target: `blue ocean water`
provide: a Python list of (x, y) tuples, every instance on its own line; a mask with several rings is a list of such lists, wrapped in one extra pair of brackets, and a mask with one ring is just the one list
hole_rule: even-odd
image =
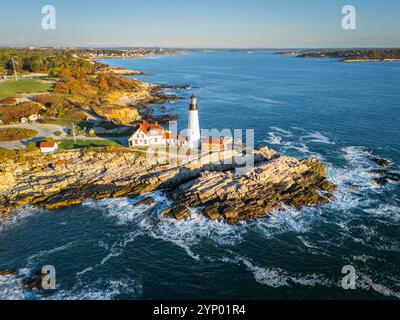
[[(165, 105), (168, 112), (180, 114), (179, 127), (185, 128), (187, 120), (188, 98), (193, 93), (199, 97), (201, 127), (206, 128), (255, 129), (256, 146), (268, 145), (284, 154), (303, 158), (312, 156), (320, 159), (326, 164), (329, 178), (339, 186), (335, 201), (324, 206), (279, 212), (267, 218), (237, 226), (210, 221), (194, 213), (188, 221), (175, 222), (161, 217), (159, 212), (169, 204), (161, 191), (154, 194), (158, 202), (145, 210), (137, 209), (133, 204), (140, 199), (112, 199), (97, 201), (88, 200), (83, 205), (50, 212), (27, 208), (20, 211), (16, 221), (0, 226), (0, 265), (20, 270), (17, 276), (0, 276), (0, 299), (14, 298), (29, 299), (126, 299), (181, 298), (310, 299), (400, 298), (400, 186), (394, 183), (379, 187), (371, 170), (380, 169), (370, 158), (374, 156), (391, 160), (391, 171), (399, 172), (400, 150), (400, 63), (342, 63), (333, 59), (299, 59), (294, 57), (273, 55), (272, 51), (257, 51), (252, 54), (236, 51), (192, 51), (182, 55), (131, 59), (113, 59), (103, 61), (111, 65), (154, 73), (138, 78), (146, 82), (191, 85), (192, 89), (174, 91), (186, 99)], [(49, 293), (31, 292), (22, 286), (20, 280), (49, 264), (55, 266), (57, 273), (57, 290)], [(344, 265), (354, 266), (356, 271), (356, 290), (344, 290), (341, 285)]]

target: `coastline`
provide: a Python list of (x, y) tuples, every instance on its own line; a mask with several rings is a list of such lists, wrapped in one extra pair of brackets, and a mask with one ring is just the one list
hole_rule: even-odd
[[(164, 214), (179, 221), (190, 217), (189, 208), (201, 207), (203, 215), (213, 220), (222, 220), (234, 224), (259, 218), (283, 209), (287, 206), (295, 208), (325, 204), (334, 199), (335, 185), (327, 180), (324, 166), (320, 161), (311, 158), (303, 160), (282, 156), (272, 149), (265, 147), (254, 151), (255, 167), (247, 176), (236, 176), (233, 171), (239, 166), (233, 161), (223, 161), (223, 159), (235, 156), (228, 151), (220, 152), (217, 162), (207, 154), (202, 154), (200, 161), (190, 161), (186, 163), (149, 163), (143, 154), (125, 148), (72, 151), (49, 155), (31, 155), (22, 162), (18, 163), (11, 161), (0, 163), (0, 205), (0, 217), (5, 220), (12, 219), (14, 211), (27, 205), (50, 210), (81, 204), (85, 199), (96, 199), (130, 197), (146, 194), (153, 191), (164, 191), (172, 202), (171, 207)], [(145, 203), (151, 203), (152, 199), (148, 197)]]
[[(336, 186), (327, 180), (324, 166), (320, 161), (313, 159), (300, 160), (279, 155), (276, 151), (265, 147), (254, 151), (255, 167), (243, 179), (232, 172), (239, 167), (233, 159), (235, 150), (218, 152), (217, 160), (207, 154), (200, 154), (201, 161), (191, 160), (185, 164), (173, 163), (151, 165), (142, 154), (128, 148), (99, 148), (95, 151), (85, 150), (62, 152), (52, 155), (28, 154), (25, 160), (20, 163), (3, 162), (0, 166), (0, 190), (2, 191), (0, 217), (7, 219), (12, 218), (13, 211), (26, 205), (30, 205), (49, 210), (81, 204), (85, 199), (98, 199), (135, 196), (158, 190), (164, 190), (173, 204), (163, 214), (178, 220), (185, 219), (190, 216), (189, 208), (202, 207), (202, 214), (212, 220), (224, 220), (232, 224), (259, 218), (280, 210), (287, 206), (298, 208), (305, 206), (325, 204), (333, 199)], [(179, 98), (175, 95), (164, 96), (162, 90), (168, 88), (188, 88), (184, 85), (157, 85), (138, 82), (147, 89), (149, 96), (145, 99), (152, 104), (158, 104)], [(125, 109), (138, 103), (138, 94), (126, 94), (118, 97), (124, 100)], [(108, 65), (105, 70), (116, 70), (119, 76), (138, 74), (139, 71), (112, 67)], [(210, 178), (214, 183), (213, 188), (218, 196), (217, 199), (208, 192)], [(226, 157), (232, 157), (231, 161), (223, 162)], [(234, 191), (227, 186), (235, 184)], [(151, 203), (153, 199), (149, 198), (144, 203)], [(147, 119), (155, 119), (148, 113)], [(320, 190), (324, 190), (325, 195), (320, 195)], [(193, 199), (203, 199), (198, 202)]]
[(346, 49), (342, 50), (330, 49), (316, 49), (315, 50), (285, 51), (275, 52), (274, 55), (290, 56), (294, 56), (298, 58), (320, 58), (339, 59), (340, 62), (384, 62), (393, 62), (400, 61), (400, 49)]

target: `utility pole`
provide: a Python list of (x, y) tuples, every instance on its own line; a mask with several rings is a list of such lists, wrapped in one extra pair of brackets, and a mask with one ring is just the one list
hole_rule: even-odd
[(19, 63), (15, 61), (13, 57), (12, 59), (13, 69), (14, 69), (15, 81), (18, 81), (17, 71), (16, 70), (16, 64), (17, 64)]
[(73, 127), (72, 131), (73, 131), (74, 142), (76, 145), (76, 138), (75, 125), (76, 124), (72, 123), (72, 129)]

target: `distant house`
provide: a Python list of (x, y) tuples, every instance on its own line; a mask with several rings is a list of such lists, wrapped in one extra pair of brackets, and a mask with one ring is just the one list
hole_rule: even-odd
[(183, 136), (166, 130), (161, 126), (157, 123), (153, 124), (148, 123), (147, 121), (143, 121), (139, 128), (129, 139), (129, 146), (134, 147), (136, 146), (141, 147), (146, 146), (144, 147), (159, 145), (186, 145), (186, 138)]
[(224, 138), (217, 138), (209, 137), (207, 138), (203, 138), (201, 141), (201, 150), (205, 152), (212, 152), (223, 151), (225, 147), (225, 145)]
[(20, 119), (20, 122), (23, 123), (27, 123), (28, 121), (28, 119), (24, 117)]
[(29, 121), (33, 122), (38, 120), (38, 116), (35, 114), (33, 114), (28, 117)]
[(57, 142), (53, 141), (44, 141), (40, 143), (40, 151), (43, 153), (53, 153), (58, 151), (58, 146)]

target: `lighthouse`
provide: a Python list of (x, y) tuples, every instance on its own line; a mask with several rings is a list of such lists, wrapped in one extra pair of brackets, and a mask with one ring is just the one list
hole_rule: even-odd
[(200, 147), (200, 142), (201, 138), (200, 133), (200, 128), (198, 110), (198, 101), (196, 96), (192, 95), (190, 102), (189, 115), (189, 126), (188, 131), (189, 129), (188, 144), (189, 148), (194, 148), (199, 149)]

